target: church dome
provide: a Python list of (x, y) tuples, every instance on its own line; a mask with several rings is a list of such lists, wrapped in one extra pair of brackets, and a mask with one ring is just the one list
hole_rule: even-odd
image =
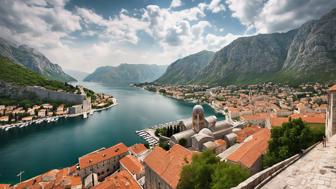
[(204, 110), (202, 106), (200, 105), (195, 105), (193, 108), (193, 113), (204, 113)]

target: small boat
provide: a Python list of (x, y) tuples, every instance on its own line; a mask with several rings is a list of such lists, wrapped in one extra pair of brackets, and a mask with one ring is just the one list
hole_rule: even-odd
[(83, 113), (83, 117), (85, 120), (88, 116), (87, 115), (87, 113)]

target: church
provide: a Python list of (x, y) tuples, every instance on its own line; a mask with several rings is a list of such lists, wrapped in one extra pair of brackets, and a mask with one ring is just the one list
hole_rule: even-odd
[(215, 150), (219, 148), (226, 148), (230, 145), (232, 138), (230, 135), (232, 132), (233, 125), (227, 121), (217, 121), (217, 117), (213, 116), (205, 117), (204, 108), (200, 105), (195, 105), (192, 112), (192, 117), (189, 119), (181, 121), (179, 125), (182, 129), (182, 131), (173, 135), (170, 140), (170, 145), (179, 144), (182, 139), (186, 141), (185, 147), (186, 147), (192, 150), (198, 151), (202, 151), (208, 149)]

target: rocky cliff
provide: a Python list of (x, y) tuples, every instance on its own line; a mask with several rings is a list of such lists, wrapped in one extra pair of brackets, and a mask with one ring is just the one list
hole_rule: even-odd
[[(239, 38), (215, 53), (210, 62), (200, 59), (195, 59), (187, 63), (183, 64), (182, 74), (175, 70), (168, 68), (166, 73), (156, 81), (160, 83), (185, 84), (190, 84), (194, 83), (201, 84), (219, 85), (232, 84), (248, 84), (265, 82), (270, 81), (285, 83), (320, 82), (336, 81), (336, 8), (318, 20), (313, 20), (306, 23), (299, 28), (283, 33), (261, 34), (254, 36)], [(188, 70), (193, 70), (195, 62), (200, 61), (198, 64), (205, 65), (199, 72), (191, 72)], [(179, 59), (169, 67), (177, 67)], [(169, 75), (172, 79), (164, 77)]]
[(26, 45), (17, 45), (2, 38), (0, 38), (0, 57), (4, 57), (8, 58), (14, 62), (18, 64), (22, 65), (29, 69), (46, 77), (46, 78), (61, 81), (76, 81), (74, 78), (64, 73), (62, 69), (59, 65), (51, 63), (43, 54), (32, 48)]
[(195, 76), (197, 76), (203, 68), (207, 66), (212, 59), (215, 53), (210, 51), (202, 51), (200, 52), (199, 52), (177, 60), (173, 63), (169, 65), (165, 73), (157, 80), (155, 82), (159, 83), (172, 84), (183, 84), (196, 79)]

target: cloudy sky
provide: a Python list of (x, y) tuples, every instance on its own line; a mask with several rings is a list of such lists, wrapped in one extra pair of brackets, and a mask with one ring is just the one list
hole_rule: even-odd
[(284, 32), (297, 27), (309, 20), (316, 19), (336, 7), (336, 0), (210, 0), (206, 1), (190, 0), (0, 0), (0, 36), (6, 39), (26, 44), (44, 53), (51, 61), (60, 65), (64, 68), (92, 72), (96, 67), (106, 65), (117, 65), (121, 63), (168, 64), (180, 57), (206, 49), (215, 51), (223, 47), (238, 37), (252, 35), (260, 33)]

